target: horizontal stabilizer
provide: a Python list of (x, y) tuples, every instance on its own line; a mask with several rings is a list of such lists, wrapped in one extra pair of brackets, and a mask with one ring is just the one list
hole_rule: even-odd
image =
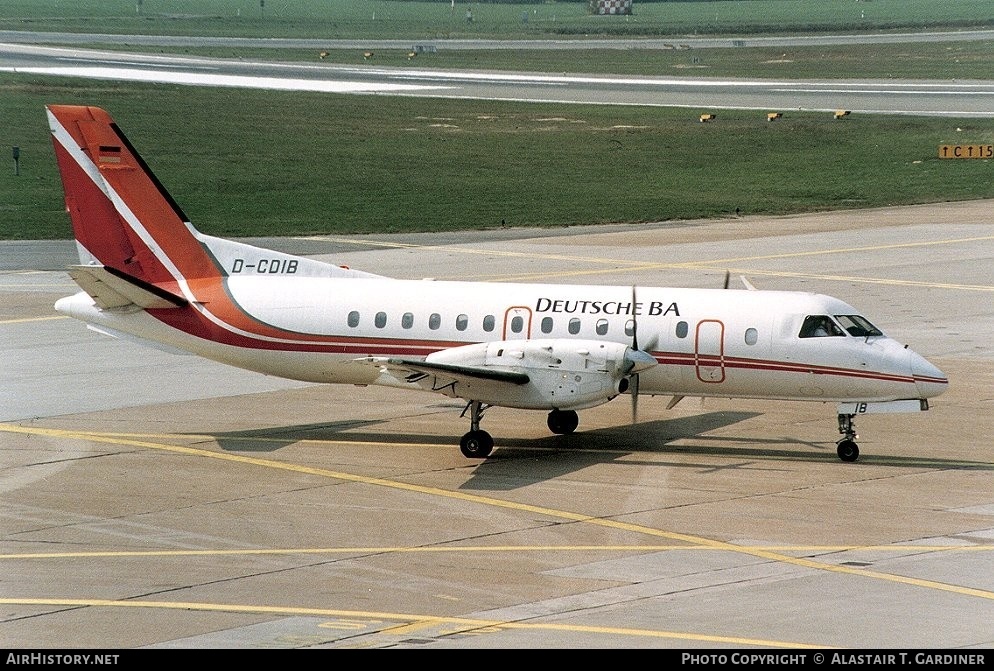
[(161, 351), (167, 353), (177, 355), (192, 355), (192, 352), (173, 347), (164, 343), (137, 336), (101, 325), (88, 324), (87, 328), (102, 335), (122, 340)]
[(188, 303), (185, 298), (154, 285), (130, 276), (111, 267), (95, 265), (79, 265), (70, 267), (69, 274), (72, 278), (95, 302), (102, 309), (118, 308), (133, 305), (143, 308), (171, 308), (184, 306)]

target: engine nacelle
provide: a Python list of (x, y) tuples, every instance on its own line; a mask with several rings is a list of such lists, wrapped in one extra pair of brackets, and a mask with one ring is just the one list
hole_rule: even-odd
[(517, 385), (482, 379), (458, 382), (449, 395), (476, 400), (490, 404), (518, 408), (576, 410), (603, 404), (628, 389), (628, 376), (656, 364), (650, 355), (617, 342), (558, 339), (516, 340), (481, 343), (443, 350), (429, 355), (425, 361), (455, 365), (490, 368), (528, 374), (529, 383)]

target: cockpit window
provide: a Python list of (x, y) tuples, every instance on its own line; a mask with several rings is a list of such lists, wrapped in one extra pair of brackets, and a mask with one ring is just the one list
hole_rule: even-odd
[(827, 337), (836, 336), (844, 336), (845, 332), (827, 315), (813, 315), (806, 316), (799, 333), (799, 338)]
[(835, 315), (837, 320), (850, 335), (857, 337), (880, 336), (884, 334), (865, 318), (860, 315)]

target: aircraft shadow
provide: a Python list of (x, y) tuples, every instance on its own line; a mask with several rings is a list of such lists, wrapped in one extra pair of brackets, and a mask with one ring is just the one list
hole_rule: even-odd
[[(495, 451), (488, 460), (533, 457), (536, 450), (546, 454), (550, 451), (589, 452), (626, 452), (653, 451), (673, 440), (690, 438), (758, 416), (759, 413), (739, 412), (712, 412), (690, 417), (655, 421), (583, 431), (568, 435), (552, 435), (537, 439), (497, 437)], [(431, 444), (450, 443), (457, 449), (459, 436), (447, 434), (412, 434), (378, 433), (369, 429), (383, 422), (376, 420), (349, 420), (340, 422), (328, 422), (264, 428), (212, 434), (221, 449), (227, 451), (269, 453), (303, 440), (323, 440), (388, 443), (394, 442)]]
[[(741, 457), (756, 453), (779, 454), (779, 450), (771, 448), (770, 444), (797, 444), (794, 440), (722, 438), (707, 437), (707, 441), (724, 440), (734, 443), (735, 447), (721, 448), (699, 446), (671, 445), (673, 441), (686, 441), (755, 417), (762, 413), (729, 411), (705, 413), (688, 417), (651, 421), (583, 431), (568, 435), (556, 435), (525, 441), (500, 441), (498, 449), (475, 469), (473, 477), (463, 484), (459, 489), (492, 491), (511, 490), (539, 481), (551, 479), (595, 465), (613, 462), (623, 465), (648, 465), (699, 468), (714, 468), (713, 464), (693, 464), (682, 461), (660, 462), (657, 457), (650, 460), (631, 459), (632, 455), (665, 453), (682, 454), (693, 452)], [(762, 443), (762, 448), (742, 448), (743, 443)]]
[[(350, 420), (338, 422), (326, 422), (218, 433), (211, 434), (222, 450), (232, 452), (248, 452), (267, 453), (276, 452), (284, 447), (306, 440), (350, 440), (384, 442), (398, 441), (396, 434), (384, 434), (356, 433), (356, 430), (381, 424), (380, 420)], [(434, 442), (423, 436), (413, 442)]]
[[(817, 462), (838, 461), (833, 440), (812, 442), (788, 436), (755, 438), (706, 435), (712, 432), (761, 415), (757, 412), (717, 411), (685, 417), (628, 424), (531, 439), (499, 437), (493, 455), (482, 461), (466, 460), (467, 468), (473, 468), (473, 475), (459, 489), (483, 491), (510, 491), (536, 482), (553, 479), (595, 465), (614, 462), (619, 465), (652, 466), (714, 470), (751, 467), (752, 461), (783, 460)], [(422, 444), (436, 448), (440, 444), (451, 444), (453, 452), (458, 450), (458, 436), (447, 434), (399, 434), (375, 431), (381, 420), (351, 420), (339, 422), (303, 424), (213, 434), (213, 438), (223, 451), (246, 453), (272, 453), (303, 440), (409, 444)], [(922, 468), (994, 470), (994, 465), (918, 457), (865, 454), (860, 457), (861, 463)], [(687, 461), (688, 454), (731, 459), (727, 465), (717, 467), (713, 461), (701, 462)], [(680, 460), (660, 460), (659, 455), (680, 455)], [(652, 459), (637, 459), (638, 454), (652, 455)]]

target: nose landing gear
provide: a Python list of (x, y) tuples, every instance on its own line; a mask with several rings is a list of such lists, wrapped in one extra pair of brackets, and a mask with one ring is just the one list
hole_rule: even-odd
[(856, 434), (853, 420), (856, 415), (850, 414), (838, 414), (839, 433), (844, 435), (837, 443), (837, 453), (840, 459), (845, 462), (854, 462), (858, 459), (859, 453), (858, 445), (855, 441), (859, 436)]

